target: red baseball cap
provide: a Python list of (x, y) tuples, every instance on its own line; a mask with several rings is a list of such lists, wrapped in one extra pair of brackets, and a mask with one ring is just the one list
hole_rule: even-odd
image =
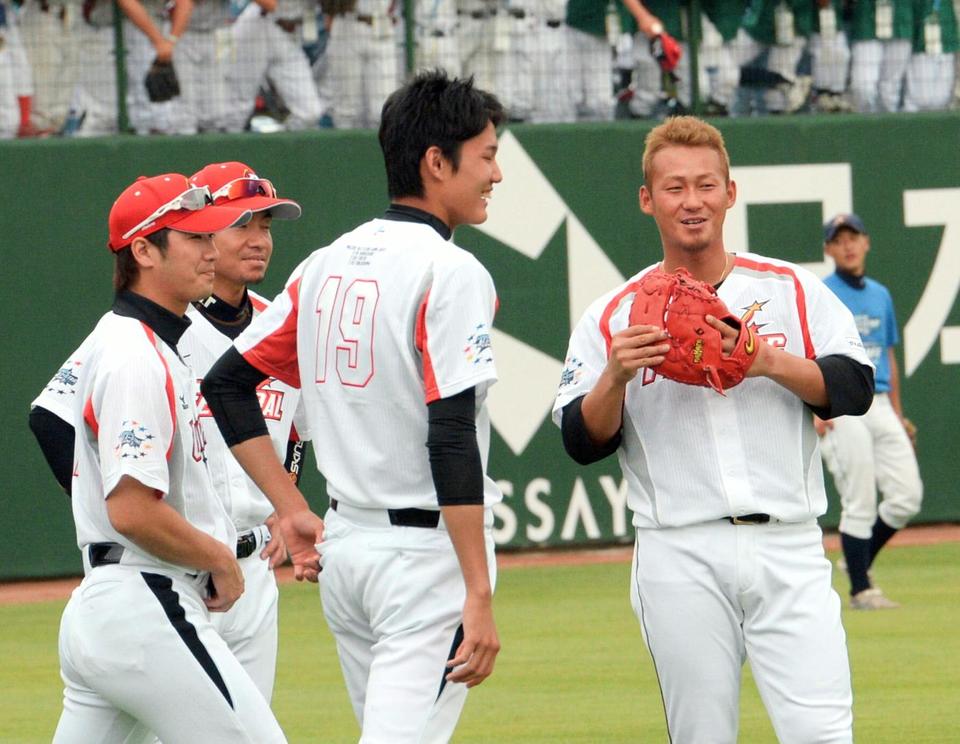
[(109, 239), (107, 247), (116, 252), (128, 246), (138, 237), (144, 237), (165, 227), (188, 233), (212, 233), (250, 221), (251, 211), (231, 206), (214, 206), (209, 189), (191, 184), (183, 174), (171, 173), (151, 177), (141, 176), (121, 193), (114, 203), (109, 214)]
[(189, 178), (190, 182), (197, 186), (205, 186), (209, 188), (217, 205), (226, 204), (255, 212), (269, 210), (274, 218), (284, 220), (294, 220), (300, 218), (302, 211), (300, 205), (292, 200), (278, 198), (276, 190), (271, 182), (258, 176), (250, 167), (240, 162), (233, 161), (229, 162), (209, 164)]

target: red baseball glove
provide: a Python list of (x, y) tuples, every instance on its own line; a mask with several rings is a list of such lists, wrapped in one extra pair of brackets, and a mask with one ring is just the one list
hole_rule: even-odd
[[(630, 325), (653, 325), (666, 330), (671, 348), (663, 362), (654, 368), (658, 374), (681, 383), (714, 388), (719, 393), (740, 383), (756, 358), (758, 341), (756, 335), (729, 311), (712, 286), (695, 279), (683, 268), (671, 273), (658, 269), (649, 272), (640, 280), (629, 318)], [(740, 331), (736, 345), (729, 356), (722, 352), (722, 334), (707, 323), (704, 317), (709, 314)]]

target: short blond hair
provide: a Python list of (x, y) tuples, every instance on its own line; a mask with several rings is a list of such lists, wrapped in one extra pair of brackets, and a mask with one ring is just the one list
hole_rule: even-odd
[(652, 160), (656, 153), (668, 146), (710, 147), (720, 155), (724, 173), (725, 181), (729, 182), (730, 161), (721, 132), (715, 127), (700, 119), (692, 116), (675, 116), (668, 119), (651, 130), (646, 137), (642, 165), (644, 181), (649, 189)]

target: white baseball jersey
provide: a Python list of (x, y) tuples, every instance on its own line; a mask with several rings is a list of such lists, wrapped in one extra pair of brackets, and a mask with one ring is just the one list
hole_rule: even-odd
[[(748, 378), (722, 396), (710, 389), (686, 385), (663, 378), (651, 370), (643, 370), (627, 387), (623, 419), (623, 441), (617, 453), (628, 485), (628, 502), (636, 528), (684, 526), (742, 514), (766, 513), (783, 522), (803, 522), (825, 513), (826, 504), (818, 442), (809, 410), (798, 397), (768, 378)], [(808, 360), (838, 353), (870, 366), (850, 311), (812, 273), (784, 261), (747, 253), (736, 256), (734, 268), (718, 289), (719, 298), (766, 342)], [(554, 419), (559, 425), (563, 406), (590, 391), (606, 365), (612, 335), (626, 328), (636, 284), (653, 265), (591, 304), (573, 332), (554, 410)]]
[[(206, 443), (206, 456), (213, 483), (239, 532), (262, 524), (274, 510), (273, 506), (246, 473), (229, 451), (207, 405), (198, 392), (198, 412)], [(300, 398), (299, 390), (270, 377), (258, 386), (257, 393), (266, 425), (274, 447), (281, 462), (286, 458), (288, 442), (299, 437), (292, 429)], [(181, 354), (194, 371), (198, 388), (204, 375), (231, 345), (231, 341), (191, 305), (186, 316), (193, 322), (178, 344)], [(249, 293), (255, 315), (267, 307), (267, 303), (253, 293)]]
[[(76, 434), (72, 503), (79, 547), (98, 542), (115, 542), (125, 546), (121, 564), (151, 567), (171, 567), (114, 530), (107, 513), (106, 498), (125, 474), (148, 486), (193, 525), (233, 548), (237, 535), (220, 499), (214, 494), (204, 455), (204, 440), (196, 409), (197, 388), (194, 374), (181, 358), (142, 321), (107, 312), (81, 347), (83, 360), (70, 417)], [(62, 370), (54, 381), (66, 376)], [(195, 570), (190, 566), (172, 568)]]
[[(427, 224), (375, 219), (342, 236), (331, 245), (313, 253), (293, 273), (284, 292), (234, 342), (249, 364), (301, 390), (309, 429), (320, 444), (315, 449), (318, 467), (327, 479), (329, 495), (348, 505), (367, 508), (437, 508), (438, 504), (427, 455), (427, 403), (475, 387), (477, 398), (477, 438), (485, 470), (489, 445), (489, 420), (484, 404), (486, 389), (497, 379), (489, 335), (497, 300), (491, 276), (471, 254), (446, 241)], [(503, 498), (494, 482), (485, 475), (484, 496), (487, 506)]]

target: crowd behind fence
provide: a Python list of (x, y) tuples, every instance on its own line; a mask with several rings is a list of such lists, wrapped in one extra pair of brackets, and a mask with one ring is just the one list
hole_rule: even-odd
[[(49, 135), (96, 136), (125, 131), (147, 134), (376, 127), (383, 100), (414, 69), (440, 66), (457, 75), (470, 75), (501, 98), (514, 122), (564, 122), (661, 117), (681, 110), (716, 116), (856, 111), (860, 112), (941, 110), (960, 106), (957, 18), (960, 0), (525, 0), (141, 0), (0, 0), (0, 137)], [(156, 61), (172, 63), (177, 85), (170, 100), (152, 100), (143, 81)]]

